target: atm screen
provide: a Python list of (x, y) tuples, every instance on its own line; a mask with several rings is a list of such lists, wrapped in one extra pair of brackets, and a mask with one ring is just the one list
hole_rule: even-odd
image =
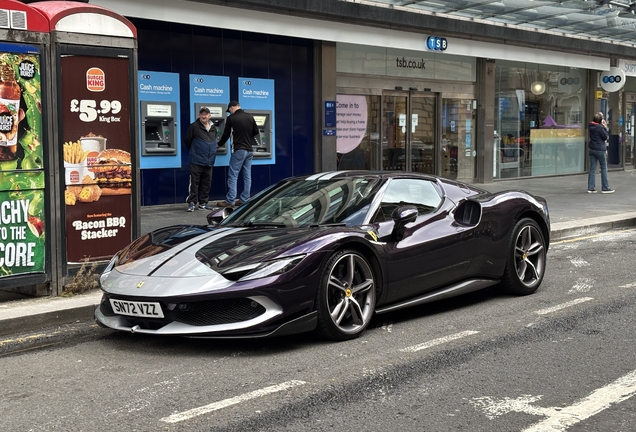
[(145, 126), (145, 140), (148, 141), (160, 141), (161, 139), (158, 128), (155, 126)]
[(265, 126), (266, 121), (267, 117), (263, 115), (254, 115), (254, 118), (256, 123), (258, 127), (262, 127)]

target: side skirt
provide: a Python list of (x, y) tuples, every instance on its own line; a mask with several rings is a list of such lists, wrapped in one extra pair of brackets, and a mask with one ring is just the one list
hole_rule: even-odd
[(376, 314), (380, 314), (418, 305), (432, 302), (460, 295), (479, 290), (496, 284), (500, 282), (499, 280), (483, 279), (471, 279), (441, 289), (436, 291), (430, 292), (418, 297), (413, 298), (386, 306), (380, 307), (375, 310)]

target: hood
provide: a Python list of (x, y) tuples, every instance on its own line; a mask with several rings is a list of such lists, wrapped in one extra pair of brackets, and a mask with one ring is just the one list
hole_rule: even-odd
[(238, 266), (245, 266), (293, 254), (292, 248), (315, 237), (325, 230), (317, 229), (253, 228), (236, 227), (224, 228), (186, 226), (176, 226), (153, 232), (142, 237), (121, 252), (115, 268), (118, 272), (129, 275), (161, 277), (195, 277), (216, 275)]

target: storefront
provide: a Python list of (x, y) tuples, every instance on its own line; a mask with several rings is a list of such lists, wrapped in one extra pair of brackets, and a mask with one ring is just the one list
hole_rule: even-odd
[(475, 99), (476, 61), (475, 57), (466, 57), (430, 52), (337, 43), (337, 148), (339, 169), (367, 169), (400, 170), (434, 174), (440, 173), (449, 178), (473, 179), (475, 175), (475, 123), (477, 103)]
[[(450, 38), (427, 38), (443, 40), (444, 49), (427, 49), (429, 45), (420, 39), (421, 50), (400, 49), (414, 43), (406, 35), (387, 40), (385, 47), (337, 43), (338, 169), (370, 169), (415, 171), (470, 182), (489, 181), (488, 173), (495, 179), (585, 172), (587, 112), (594, 104), (588, 104), (588, 75), (608, 67), (611, 59), (524, 48), (514, 50), (500, 45)], [(480, 113), (478, 107), (492, 111), (493, 119), (492, 146), (479, 138), (479, 131), (485, 131), (488, 113)], [(482, 72), (487, 58), (494, 61), (494, 76)], [(487, 160), (493, 171), (481, 175)], [(479, 57), (470, 56), (463, 53), (479, 53)], [(542, 62), (530, 63), (534, 59)]]

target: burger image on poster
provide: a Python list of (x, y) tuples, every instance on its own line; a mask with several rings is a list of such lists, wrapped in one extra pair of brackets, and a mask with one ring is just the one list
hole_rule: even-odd
[(366, 97), (358, 95), (337, 95), (336, 119), (337, 133), (337, 152), (342, 154), (351, 152), (358, 147), (366, 134), (368, 113)]

